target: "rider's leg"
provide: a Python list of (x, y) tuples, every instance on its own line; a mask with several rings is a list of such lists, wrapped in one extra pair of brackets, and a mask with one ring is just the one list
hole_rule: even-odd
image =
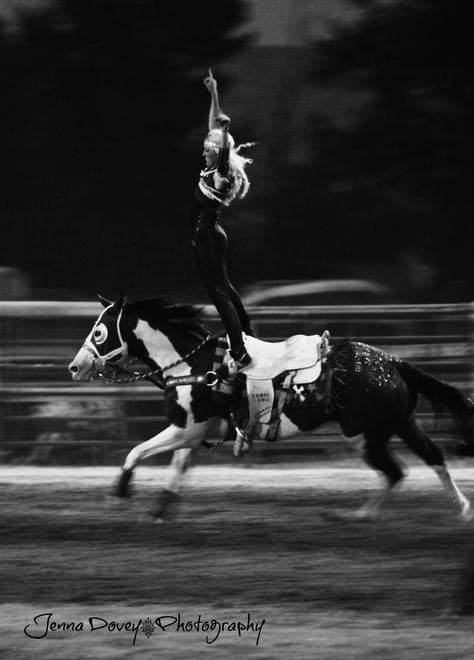
[[(225, 260), (227, 249), (227, 238), (223, 229), (217, 223), (207, 222), (200, 227), (195, 236), (195, 251), (200, 272), (209, 295), (221, 318), (228, 334), (230, 343), (231, 354), (235, 361), (238, 368), (242, 368), (248, 365), (251, 359), (247, 352), (243, 343), (241, 319), (239, 313), (246, 317), (243, 306), (237, 293), (230, 284)], [(234, 303), (237, 302), (237, 309)]]
[(252, 336), (256, 336), (251, 326), (251, 322), (249, 317), (245, 309), (239, 294), (233, 285), (229, 281), (229, 291), (232, 303), (238, 314), (243, 332), (247, 335)]

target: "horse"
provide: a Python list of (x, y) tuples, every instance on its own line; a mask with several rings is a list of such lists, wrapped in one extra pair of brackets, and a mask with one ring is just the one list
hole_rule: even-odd
[[(173, 451), (169, 481), (159, 493), (150, 514), (157, 521), (163, 520), (171, 503), (178, 497), (193, 454), (205, 440), (209, 431), (220, 419), (221, 435), (228, 439), (236, 436), (229, 432), (229, 416), (246, 394), (241, 375), (236, 378), (226, 392), (216, 391), (216, 356), (226, 334), (211, 335), (204, 326), (201, 307), (185, 304), (174, 304), (160, 300), (126, 301), (122, 294), (116, 302), (101, 299), (103, 309), (68, 369), (73, 381), (80, 382), (101, 378), (111, 382), (125, 382), (145, 378), (164, 390), (165, 412), (169, 425), (154, 437), (134, 447), (127, 455), (113, 488), (113, 495), (130, 498), (133, 473), (139, 462), (158, 453)], [(346, 514), (350, 519), (373, 520), (378, 517), (387, 498), (404, 476), (401, 466), (390, 450), (389, 441), (395, 434), (435, 472), (464, 519), (471, 519), (471, 504), (450, 475), (443, 453), (420, 426), (416, 418), (418, 395), (423, 395), (437, 410), (443, 405), (459, 423), (466, 447), (472, 450), (474, 403), (458, 389), (371, 345), (356, 341), (345, 340), (330, 347), (320, 379), (325, 385), (322, 394), (313, 383), (288, 389), (279, 406), (277, 439), (312, 431), (329, 422), (335, 422), (345, 437), (363, 436), (365, 462), (383, 476), (383, 485), (359, 508)], [(132, 371), (133, 360), (145, 365), (146, 372)], [(281, 380), (282, 375), (275, 380), (275, 388)], [(223, 364), (228, 359), (224, 349)]]

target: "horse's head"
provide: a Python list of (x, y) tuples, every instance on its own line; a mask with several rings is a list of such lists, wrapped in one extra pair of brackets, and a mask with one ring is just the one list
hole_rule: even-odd
[(203, 342), (209, 334), (199, 321), (200, 308), (192, 305), (179, 305), (169, 304), (159, 300), (150, 300), (125, 303), (123, 295), (114, 303), (100, 298), (105, 308), (98, 318), (80, 350), (68, 368), (74, 381), (87, 381), (99, 374), (103, 374), (107, 367), (117, 370), (126, 365), (128, 357), (137, 358), (152, 368), (161, 365), (164, 372), (168, 365), (185, 362), (187, 356), (198, 344)]
[(110, 302), (100, 297), (101, 302), (105, 308), (96, 321), (90, 333), (85, 340), (83, 345), (68, 368), (74, 381), (84, 381), (91, 380), (96, 371), (100, 371), (108, 364), (120, 365), (126, 361), (128, 354), (128, 347), (123, 338), (121, 324), (124, 305), (124, 298), (123, 293), (115, 303)]

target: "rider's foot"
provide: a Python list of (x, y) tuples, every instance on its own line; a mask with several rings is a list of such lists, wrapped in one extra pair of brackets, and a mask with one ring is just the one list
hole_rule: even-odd
[(249, 366), (252, 360), (246, 349), (244, 344), (236, 349), (232, 349), (229, 351), (230, 355), (233, 359), (236, 367), (238, 371), (240, 371)]
[(251, 363), (251, 357), (247, 352), (244, 345), (243, 345), (237, 349), (231, 349), (229, 353), (232, 359), (228, 362), (222, 365), (216, 369), (215, 374), (220, 381), (225, 380), (232, 380)]

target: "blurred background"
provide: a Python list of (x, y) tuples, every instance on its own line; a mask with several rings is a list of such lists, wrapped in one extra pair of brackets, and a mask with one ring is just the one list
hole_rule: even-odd
[[(473, 82), (471, 49), (473, 18), (464, 3), (436, 0), (419, 3), (401, 0), (209, 0), (205, 3), (164, 3), (158, 0), (0, 0), (0, 112), (3, 239), (0, 243), (0, 390), (2, 456), (14, 461), (24, 445), (24, 460), (49, 462), (58, 443), (73, 442), (78, 460), (91, 461), (90, 443), (123, 442), (111, 459), (119, 461), (124, 447), (157, 433), (156, 423), (164, 424), (160, 399), (150, 385), (125, 388), (71, 384), (66, 369), (99, 312), (97, 293), (112, 298), (122, 291), (132, 298), (164, 295), (174, 300), (207, 303), (188, 239), (193, 192), (202, 164), (202, 143), (207, 131), (209, 96), (202, 82), (211, 66), (217, 79), (222, 107), (232, 118), (232, 131), (237, 143), (253, 141), (250, 194), (231, 208), (223, 220), (229, 237), (229, 269), (264, 339), (277, 340), (294, 333), (331, 331), (333, 338), (353, 336), (393, 351), (472, 392), (472, 206), (471, 183)], [(319, 306), (302, 314), (294, 310), (299, 305)], [(273, 316), (265, 312), (267, 306), (280, 306)], [(220, 325), (210, 309), (210, 326)], [(362, 309), (358, 305), (399, 307)]]
[(232, 131), (238, 143), (256, 140), (249, 171), (253, 190), (243, 202), (234, 204), (225, 220), (230, 239), (230, 270), (239, 289), (261, 280), (308, 280), (350, 278), (375, 280), (393, 291), (387, 302), (454, 302), (471, 300), (471, 179), (473, 79), (470, 52), (473, 18), (464, 3), (436, 0), (423, 2), (352, 0), (208, 0), (206, 4), (137, 0), (0, 0), (1, 175), (4, 236), (0, 246), (0, 291), (4, 298), (88, 299), (124, 291), (131, 296), (163, 294), (205, 301), (188, 242), (189, 208), (202, 160), (202, 141), (206, 133), (209, 98), (202, 81), (211, 65), (217, 79), (223, 108), (232, 118)]
[[(462, 576), (466, 605), (474, 608), (472, 528), (461, 525), (426, 466), (388, 506), (387, 516), (374, 525), (329, 523), (321, 514), (357, 506), (376, 485), (376, 475), (362, 462), (360, 438), (345, 441), (330, 424), (313, 434), (275, 443), (256, 441), (251, 456), (236, 460), (230, 442), (214, 452), (201, 448), (195, 463), (217, 466), (188, 488), (175, 524), (151, 527), (138, 523), (167, 479), (161, 468), (139, 471), (137, 494), (128, 508), (111, 508), (105, 498), (129, 449), (167, 427), (161, 391), (149, 384), (73, 383), (66, 370), (102, 308), (96, 298), (165, 296), (178, 301), (208, 303), (188, 239), (193, 192), (202, 164), (202, 143), (207, 131), (209, 96), (202, 82), (211, 66), (237, 143), (253, 141), (250, 194), (226, 213), (231, 279), (243, 295), (259, 337), (270, 341), (329, 330), (333, 343), (346, 336), (377, 345), (472, 396), (474, 389), (474, 307), (472, 290), (473, 12), (460, 0), (94, 0), (0, 0), (0, 203), (3, 233), (0, 243), (0, 464), (2, 491), (0, 583), (5, 604), (0, 612), (0, 656), (19, 658), (26, 642), (38, 658), (37, 640), (28, 640), (21, 632), (38, 612), (53, 612), (57, 621), (86, 621), (91, 614), (136, 621), (139, 607), (150, 607), (146, 615), (185, 612), (232, 622), (247, 612), (267, 618), (260, 652), (250, 637), (220, 646), (220, 657), (314, 658), (323, 657), (472, 658), (472, 624), (450, 617), (450, 599)], [(473, 496), (471, 459), (459, 457), (459, 429), (451, 417), (438, 417), (420, 400), (420, 423), (460, 470), (460, 486)], [(80, 638), (80, 651), (71, 653), (72, 636), (61, 631), (41, 657), (129, 657), (119, 636)], [(204, 639), (190, 652), (185, 636), (158, 642), (163, 657), (204, 657)], [(210, 305), (205, 317), (211, 331), (223, 328)], [(170, 452), (145, 460), (152, 467), (170, 464)], [(407, 451), (400, 455), (406, 468), (422, 461)], [(395, 453), (403, 452), (402, 442), (393, 441)]]

